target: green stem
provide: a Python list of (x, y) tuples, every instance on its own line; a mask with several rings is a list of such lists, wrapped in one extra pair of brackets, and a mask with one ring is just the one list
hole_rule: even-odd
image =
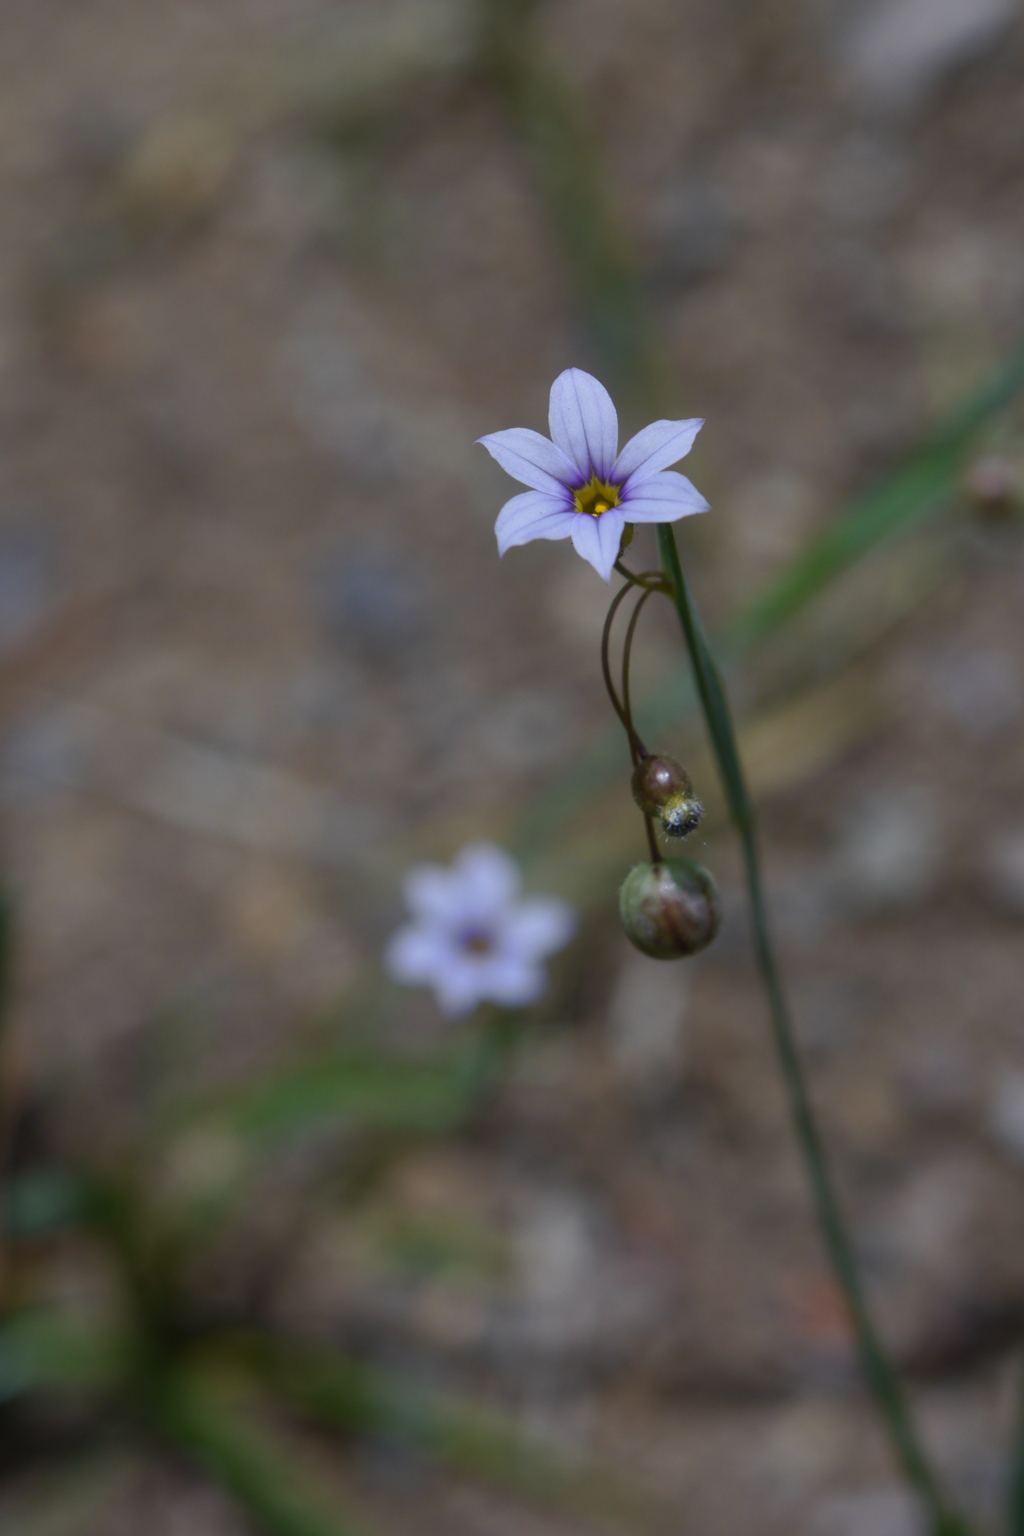
[(733, 822), (742, 847), (754, 935), (756, 959), (769, 1006), (772, 1031), (796, 1135), (812, 1189), (825, 1246), (848, 1309), (865, 1376), (886, 1427), (897, 1459), (928, 1510), (933, 1536), (964, 1536), (969, 1527), (949, 1508), (913, 1426), (906, 1397), (872, 1320), (851, 1242), (832, 1183), (821, 1135), (814, 1115), (769, 934), (753, 811), (744, 777), (725, 690), (683, 573), (672, 526), (663, 524), (657, 530), (662, 566), (673, 585), (673, 596), (692, 663), (697, 689)]

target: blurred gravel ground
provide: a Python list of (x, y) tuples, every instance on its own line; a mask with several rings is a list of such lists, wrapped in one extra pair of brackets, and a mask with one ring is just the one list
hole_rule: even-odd
[[(128, 1134), (148, 1073), (183, 1070), (215, 1082), (281, 1057), (378, 948), (398, 916), (396, 878), (406, 853), (448, 858), (462, 835), (491, 835), (605, 728), (595, 649), (607, 596), (566, 547), (541, 543), (496, 561), (490, 524), (507, 488), (472, 439), (505, 424), (542, 425), (549, 381), (563, 365), (594, 365), (520, 150), (484, 84), (456, 71), (472, 48), (473, 13), (456, 7), (241, 0), (161, 6), (10, 0), (0, 22), (0, 713), (0, 796), (6, 876), (20, 903), (23, 951), (15, 1029), (30, 1080), (72, 1089), (60, 1134), (80, 1149)], [(366, 1211), (349, 1217), (326, 1198), (295, 1215), (287, 1169), (208, 1258), (210, 1295), (240, 1294), (273, 1256), (268, 1315), (483, 1390), (553, 1438), (595, 1450), (683, 1510), (677, 1530), (775, 1536), (914, 1536), (915, 1522), (855, 1392), (843, 1320), (811, 1231), (747, 956), (734, 852), (717, 832), (704, 841), (731, 910), (720, 944), (683, 972), (648, 966), (612, 934), (613, 886), (566, 990), (561, 1023), (523, 1048), (501, 1100), (469, 1137), (406, 1160)], [(721, 620), (1011, 346), (1024, 310), (1024, 32), (1016, 6), (991, 0), (819, 0), (790, 5), (565, 0), (544, 13), (550, 56), (591, 110), (672, 371), (677, 414), (708, 417), (692, 473), (717, 510), (682, 531), (704, 607)], [(1024, 1300), (1024, 651), (1024, 551), (1015, 521), (963, 521), (918, 593), (933, 541), (911, 551), (904, 616), (870, 631), (886, 593), (859, 588), (870, 704), (849, 739), (763, 803), (779, 933), (820, 1101), (887, 1331), (918, 1384), (926, 1426), (950, 1479), (986, 1520), (997, 1509)], [(33, 1466), (0, 1491), (2, 1526), (18, 1536), (232, 1535), (241, 1521), (212, 1486), (134, 1450), (73, 1476)], [(450, 1480), (387, 1447), (342, 1472), (381, 1530), (568, 1532), (581, 1524)], [(416, 1267), (402, 1234), (441, 1220), (465, 1235), (439, 1269)], [(671, 626), (653, 616), (638, 662), (652, 684), (677, 665)], [(1018, 416), (990, 444), (1020, 476), (1024, 445)]]

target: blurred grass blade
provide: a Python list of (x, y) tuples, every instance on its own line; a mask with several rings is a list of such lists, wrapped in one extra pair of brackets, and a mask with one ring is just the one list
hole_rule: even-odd
[(228, 1377), (207, 1369), (181, 1369), (150, 1384), (150, 1406), (161, 1429), (231, 1492), (260, 1529), (272, 1536), (353, 1536), (358, 1527), (334, 1513), (335, 1498), (326, 1490), (312, 1486), (310, 1477), (297, 1466), (294, 1456), (259, 1419), (256, 1404)]
[[(1021, 1382), (1017, 1390), (1017, 1418), (1014, 1443), (1011, 1445), (1009, 1475), (1007, 1482), (1007, 1536), (1024, 1536), (1024, 1375)], [(1022, 1367), (1019, 1362), (1017, 1369), (1021, 1371)]]
[(878, 485), (854, 501), (837, 522), (794, 559), (786, 571), (727, 628), (719, 644), (726, 657), (750, 649), (788, 621), (794, 614), (858, 559), (895, 534), (913, 526), (921, 518), (941, 508), (955, 494), (964, 459), (977, 433), (993, 416), (1008, 406), (1024, 386), (1024, 349), (1023, 345), (973, 394), (948, 415), (922, 446)]
[(588, 115), (574, 90), (543, 62), (535, 28), (537, 0), (483, 0), (486, 60), (528, 153), (537, 187), (572, 279), (582, 321), (617, 390), (637, 412), (652, 411), (663, 389), (642, 287), (634, 256), (603, 176), (599, 153)]
[(526, 1498), (582, 1514), (632, 1521), (663, 1517), (666, 1512), (641, 1490), (629, 1487), (593, 1462), (558, 1452), (496, 1410), (452, 1394), (425, 1391), (398, 1376), (338, 1354), (311, 1350), (278, 1341), (258, 1340), (252, 1345), (259, 1365), (274, 1388), (316, 1419), (347, 1434), (384, 1436), (419, 1447), (452, 1471), (491, 1483)]
[(0, 1040), (6, 1031), (7, 1016), (11, 997), (11, 986), (13, 966), (15, 921), (13, 900), (6, 891), (0, 891)]
[(274, 1138), (323, 1120), (340, 1120), (359, 1127), (439, 1134), (458, 1125), (493, 1080), (515, 1034), (515, 1018), (511, 1017), (493, 1023), (465, 1043), (428, 1058), (402, 1059), (363, 1042), (347, 1045), (327, 1056), (278, 1074), (239, 1100), (232, 1119), (236, 1130), (245, 1135)]
[[(13, 903), (8, 893), (0, 889), (0, 1181), (5, 1180), (12, 1159), (19, 1108), (19, 1065), (15, 1062), (13, 1051), (14, 1041), (8, 1038), (8, 1015), (12, 992), (14, 933)], [(8, 1202), (0, 1196), (0, 1291), (3, 1287), (2, 1275), (5, 1268), (4, 1247), (9, 1237), (7, 1226)]]
[(125, 1367), (128, 1359), (128, 1341), (101, 1329), (90, 1330), (50, 1311), (34, 1310), (12, 1316), (0, 1328), (0, 1403), (11, 1401), (29, 1392), (60, 1386), (102, 1386), (114, 1381)]

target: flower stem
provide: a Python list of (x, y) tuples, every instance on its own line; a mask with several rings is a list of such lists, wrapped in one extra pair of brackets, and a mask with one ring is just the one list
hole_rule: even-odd
[(888, 1433), (897, 1459), (928, 1513), (932, 1536), (966, 1536), (969, 1527), (948, 1505), (914, 1428), (906, 1396), (873, 1323), (848, 1230), (840, 1209), (808, 1090), (769, 934), (753, 811), (739, 756), (726, 692), (684, 576), (672, 527), (661, 523), (657, 529), (662, 566), (673, 587), (673, 596), (693, 668), (696, 685), (729, 808), (742, 848), (754, 936), (756, 961), (769, 1006), (772, 1032), (798, 1145), (810, 1180), (823, 1241), (847, 1306), (864, 1374)]
[[(630, 747), (635, 769), (646, 753), (634, 728), (630, 692), (630, 668), (633, 639), (642, 608), (656, 587), (644, 586), (630, 618), (624, 642), (622, 659), (621, 694), (623, 710), (630, 735)], [(651, 862), (654, 866), (660, 863), (661, 856), (656, 837), (654, 820), (649, 811), (643, 810), (643, 817)]]
[[(640, 609), (652, 591), (665, 591), (664, 586), (650, 586), (617, 563), (616, 567), (626, 578), (626, 582), (612, 601), (603, 628), (601, 644), (601, 662), (604, 681), (611, 702), (626, 732), (632, 761), (634, 768), (647, 753), (635, 729), (630, 705), (629, 666), (633, 638)], [(612, 678), (609, 656), (609, 642), (614, 618), (624, 598), (639, 586), (644, 587), (630, 621), (624, 647), (622, 667), (622, 698), (618, 696)], [(645, 831), (652, 864), (661, 861), (652, 817), (644, 811)]]
[(630, 680), (630, 669), (633, 641), (639, 618), (645, 604), (652, 594), (653, 589), (648, 587), (642, 590), (629, 621), (623, 647), (621, 675), (621, 697), (623, 710), (631, 729), (631, 748), (633, 748), (634, 767), (643, 753), (638, 754), (634, 747), (639, 741), (633, 726)]
[(607, 613), (603, 628), (601, 643), (601, 657), (602, 673), (607, 693), (617, 715), (626, 732), (633, 761), (637, 761), (639, 743), (630, 715), (617, 693), (613, 682), (609, 657), (609, 645), (612, 627), (618, 609), (625, 598), (633, 589), (631, 579), (627, 582), (614, 597)]

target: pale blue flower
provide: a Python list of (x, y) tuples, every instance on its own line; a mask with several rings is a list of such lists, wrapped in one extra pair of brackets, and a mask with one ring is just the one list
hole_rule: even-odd
[(551, 440), (530, 429), (516, 428), (489, 434), (478, 440), (511, 476), (532, 489), (509, 500), (500, 511), (495, 528), (500, 552), (535, 539), (571, 538), (578, 553), (608, 582), (626, 523), (669, 523), (688, 515), (709, 510), (709, 504), (685, 476), (668, 468), (688, 453), (703, 419), (657, 421), (640, 430), (619, 452), (617, 413), (608, 392), (598, 380), (573, 367), (560, 374), (551, 388), (549, 419)]
[(464, 846), (450, 867), (428, 864), (413, 867), (404, 878), (404, 895), (413, 919), (393, 935), (384, 953), (385, 967), (399, 982), (432, 986), (441, 1009), (450, 1015), (466, 1012), (484, 1000), (512, 1007), (530, 1004), (543, 992), (547, 977), (541, 960), (566, 945), (576, 926), (575, 916), (568, 904), (554, 897), (520, 897), (520, 872), (510, 856), (494, 844), (479, 842)]

